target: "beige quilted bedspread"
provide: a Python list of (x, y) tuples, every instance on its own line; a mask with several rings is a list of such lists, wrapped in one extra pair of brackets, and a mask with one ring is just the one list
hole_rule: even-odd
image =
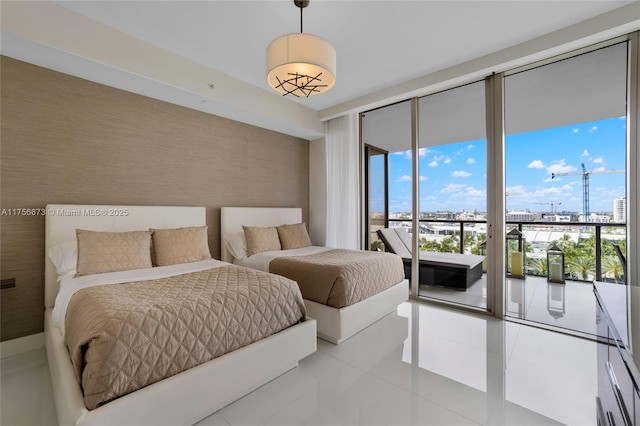
[(77, 378), (81, 383), (87, 408), (94, 409), (116, 398), (276, 333), (304, 320), (306, 313), (301, 294), (295, 282), (273, 274), (230, 265), (156, 280), (85, 288), (73, 296), (66, 314), (66, 333), (65, 337)]
[(401, 258), (394, 254), (379, 252), (334, 249), (325, 252), (303, 256), (279, 257), (272, 260), (269, 265), (270, 272), (284, 276), (296, 281), (300, 287), (304, 298), (310, 300), (336, 308), (340, 308), (354, 304), (387, 289), (400, 282), (404, 279), (403, 263)]

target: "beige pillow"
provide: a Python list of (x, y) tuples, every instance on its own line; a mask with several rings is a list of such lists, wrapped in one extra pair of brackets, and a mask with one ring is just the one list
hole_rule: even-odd
[(87, 275), (136, 269), (151, 268), (151, 233), (147, 231), (115, 232), (99, 232), (76, 229), (78, 253), (77, 276)]
[(151, 229), (153, 241), (153, 246), (156, 266), (164, 266), (176, 264), (193, 262), (212, 258), (211, 257), (208, 243), (207, 226), (199, 227), (188, 227), (169, 229)]
[(277, 230), (282, 248), (283, 250), (307, 247), (312, 245), (306, 228), (304, 223), (297, 223), (299, 224), (284, 225), (278, 226)]
[(280, 250), (281, 248), (280, 240), (277, 231), (275, 227), (252, 227), (243, 225), (245, 236), (247, 252), (247, 257), (257, 253), (268, 251)]

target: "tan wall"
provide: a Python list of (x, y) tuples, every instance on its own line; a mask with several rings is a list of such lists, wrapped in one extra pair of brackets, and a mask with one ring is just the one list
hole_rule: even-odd
[[(304, 140), (133, 94), (7, 58), (1, 57), (1, 132), (0, 161), (1, 209), (42, 208), (49, 203), (157, 205), (206, 205), (210, 247), (213, 257), (220, 258), (219, 227), (220, 206), (258, 206), (303, 207), (304, 220), (308, 221), (309, 189), (309, 142)], [(16, 278), (16, 288), (1, 290), (0, 340), (4, 341), (43, 331), (44, 296), (44, 216), (5, 216), (0, 217), (0, 274), (2, 279)]]

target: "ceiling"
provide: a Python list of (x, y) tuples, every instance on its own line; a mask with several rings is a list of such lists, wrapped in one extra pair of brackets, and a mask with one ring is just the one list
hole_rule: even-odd
[[(2, 54), (117, 87), (279, 131), (310, 139), (323, 133), (322, 120), (345, 113), (372, 107), (422, 88), (430, 82), (428, 77), (494, 55), (489, 67), (517, 59), (519, 54), (509, 50), (537, 39), (543, 46), (521, 54), (538, 53), (553, 46), (553, 42), (544, 43), (546, 34), (558, 33), (561, 44), (609, 29), (602, 21), (587, 21), (578, 37), (561, 30), (607, 13), (614, 23), (626, 23), (626, 29), (640, 27), (640, 8), (626, 9), (624, 15), (638, 13), (635, 17), (616, 16), (614, 11), (635, 1), (416, 1), (312, 0), (304, 12), (304, 31), (326, 39), (335, 47), (337, 54), (337, 83), (330, 92), (309, 98), (283, 98), (266, 85), (266, 52), (268, 44), (280, 35), (299, 31), (299, 9), (289, 0), (237, 1), (94, 1), (20, 2), (2, 1)], [(432, 81), (443, 82), (449, 77), (439, 77)], [(495, 55), (500, 53), (510, 53), (502, 59)], [(451, 76), (461, 76), (465, 73), (460, 70)], [(469, 71), (479, 71), (483, 67), (479, 65)]]

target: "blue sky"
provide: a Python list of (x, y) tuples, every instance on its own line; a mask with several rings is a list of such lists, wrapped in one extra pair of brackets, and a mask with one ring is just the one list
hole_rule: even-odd
[[(507, 210), (550, 211), (552, 201), (557, 211), (582, 211), (582, 189), (581, 162), (590, 171), (625, 169), (626, 120), (622, 117), (511, 135), (506, 138), (506, 152)], [(427, 212), (442, 210), (459, 211), (486, 211), (486, 144), (484, 139), (420, 149), (420, 211)], [(389, 155), (389, 207), (391, 212), (411, 212), (411, 152), (404, 151)], [(591, 174), (590, 179), (590, 212), (612, 211), (613, 200), (625, 193), (625, 173), (609, 174)], [(381, 173), (372, 174), (372, 206), (375, 211), (381, 211), (383, 204), (383, 178)], [(552, 173), (579, 173), (574, 176), (559, 176), (552, 179)], [(377, 165), (381, 165), (381, 159), (376, 159)], [(378, 168), (375, 162), (372, 170)]]

